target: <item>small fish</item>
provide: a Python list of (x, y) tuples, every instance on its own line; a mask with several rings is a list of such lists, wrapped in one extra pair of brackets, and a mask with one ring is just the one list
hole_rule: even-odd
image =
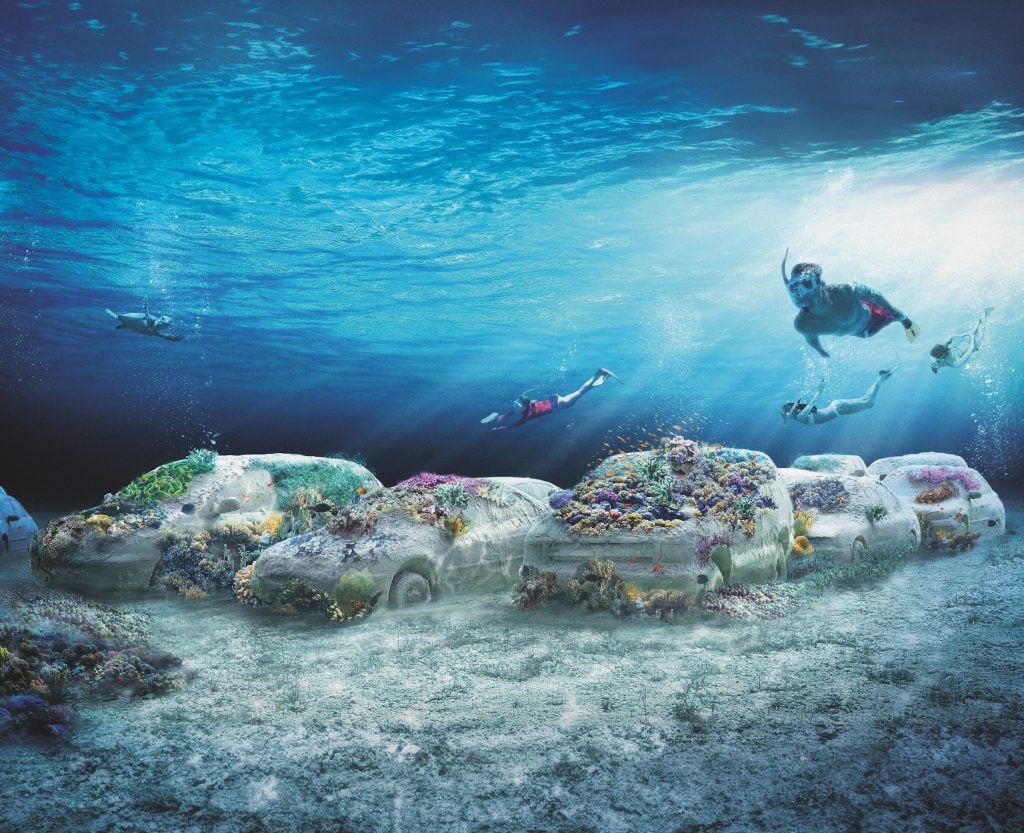
[(325, 502), (320, 502), (314, 506), (310, 507), (310, 511), (318, 513), (328, 512), (334, 510), (334, 506), (332, 504)]
[(682, 426), (677, 424), (673, 424), (671, 427), (674, 429), (678, 430), (682, 430)]
[(273, 487), (273, 482), (271, 481), (272, 482), (267, 482), (265, 485), (268, 487)]

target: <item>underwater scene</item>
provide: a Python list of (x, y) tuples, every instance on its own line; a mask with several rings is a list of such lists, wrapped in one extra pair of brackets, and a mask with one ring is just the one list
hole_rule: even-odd
[(218, 831), (654, 833), (981, 833), (1024, 829), (1024, 232), (1024, 9), (1018, 3), (826, 3), (687, 0), (467, 2), (11, 0), (0, 5), (0, 694), (0, 831)]

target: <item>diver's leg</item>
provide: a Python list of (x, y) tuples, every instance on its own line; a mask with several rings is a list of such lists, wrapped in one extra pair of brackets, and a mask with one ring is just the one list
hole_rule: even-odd
[(566, 395), (558, 395), (558, 406), (561, 408), (571, 407), (581, 396), (592, 388), (602, 385), (607, 377), (617, 378), (614, 374), (603, 368), (601, 368), (575, 391)]
[(834, 409), (837, 415), (846, 415), (869, 409), (874, 405), (880, 386), (891, 374), (892, 370), (884, 370), (879, 372), (878, 378), (872, 384), (863, 396), (858, 398), (834, 400), (828, 407)]

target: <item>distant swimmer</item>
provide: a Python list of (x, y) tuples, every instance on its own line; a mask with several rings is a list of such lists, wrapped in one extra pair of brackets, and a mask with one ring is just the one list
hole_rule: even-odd
[(513, 409), (504, 413), (493, 412), (480, 421), (484, 424), (495, 422), (499, 423), (491, 430), (502, 430), (516, 428), (531, 420), (545, 416), (559, 409), (571, 407), (586, 392), (603, 384), (607, 378), (614, 378), (621, 383), (617, 376), (608, 370), (602, 367), (577, 390), (564, 396), (554, 395), (542, 400), (533, 400), (524, 394), (514, 401)]
[(941, 367), (960, 367), (979, 349), (984, 336), (989, 315), (994, 311), (994, 307), (987, 307), (971, 331), (951, 337), (943, 344), (937, 344), (929, 351), (932, 357), (931, 370), (936, 374)]
[(105, 310), (107, 314), (119, 322), (116, 329), (128, 329), (139, 334), (153, 336), (172, 341), (180, 341), (184, 339), (183, 335), (178, 334), (172, 335), (161, 332), (172, 324), (172, 318), (166, 315), (156, 316), (150, 313), (148, 299), (143, 299), (143, 313), (126, 313), (118, 314), (109, 309)]
[(806, 426), (817, 425), (829, 422), (840, 416), (851, 414), (871, 408), (874, 404), (879, 389), (882, 383), (891, 376), (896, 367), (880, 370), (878, 377), (862, 397), (851, 399), (837, 399), (820, 408), (813, 404), (822, 391), (823, 383), (819, 387), (818, 391), (809, 402), (787, 402), (782, 407), (782, 416), (784, 421), (792, 419)]
[(825, 284), (821, 279), (822, 267), (813, 263), (797, 263), (788, 279), (786, 273), (787, 248), (781, 267), (783, 279), (792, 301), (800, 311), (794, 320), (794, 327), (821, 356), (828, 357), (820, 342), (820, 335), (847, 335), (869, 338), (896, 320), (903, 325), (908, 340), (913, 341), (919, 334), (919, 328), (906, 316), (891, 304), (878, 292), (862, 284)]

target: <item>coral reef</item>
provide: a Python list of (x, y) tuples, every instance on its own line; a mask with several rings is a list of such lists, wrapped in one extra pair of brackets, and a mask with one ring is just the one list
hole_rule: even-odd
[(731, 540), (730, 536), (723, 534), (703, 536), (698, 542), (695, 550), (696, 560), (699, 567), (703, 568), (707, 566), (709, 562), (711, 554), (716, 547), (722, 545), (729, 545)]
[(836, 478), (825, 478), (798, 482), (791, 485), (789, 491), (795, 509), (802, 512), (813, 508), (827, 513), (843, 507), (849, 503), (850, 496), (842, 481)]
[(134, 612), (89, 602), (74, 596), (50, 591), (44, 594), (4, 591), (0, 593), (0, 611), (5, 625), (0, 630), (0, 735), (28, 733), (57, 737), (65, 733), (70, 715), (61, 703), (72, 695), (129, 697), (161, 693), (181, 687), (180, 659), (150, 648), (147, 619)]
[(612, 609), (614, 602), (622, 603), (625, 599), (625, 583), (616, 570), (612, 562), (591, 557), (577, 567), (573, 577), (566, 582), (562, 590), (562, 595), (571, 606), (584, 607), (590, 610)]
[(699, 444), (678, 436), (662, 438), (662, 450), (622, 453), (609, 458), (594, 468), (571, 492), (559, 491), (549, 496), (549, 505), (570, 532), (585, 535), (599, 535), (612, 531), (653, 532), (657, 529), (670, 529), (697, 517), (712, 517), (750, 537), (755, 533), (758, 513), (775, 508), (774, 501), (759, 489), (776, 478), (775, 467), (765, 455)]

